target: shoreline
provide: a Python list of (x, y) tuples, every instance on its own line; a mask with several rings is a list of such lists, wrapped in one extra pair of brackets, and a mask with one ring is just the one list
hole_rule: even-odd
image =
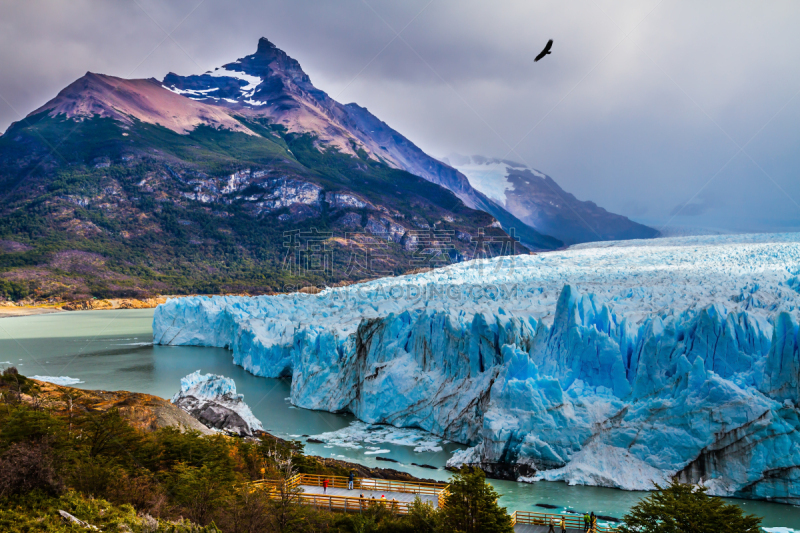
[(60, 313), (64, 311), (63, 309), (51, 307), (27, 307), (5, 306), (0, 306), (0, 319), (5, 318), (31, 316), (47, 314)]
[(131, 298), (96, 299), (54, 303), (35, 304), (35, 303), (18, 305), (14, 304), (0, 304), (0, 318), (6, 318), (22, 316), (32, 316), (73, 311), (98, 310), (143, 309), (154, 308), (163, 303), (172, 296), (159, 295), (154, 297), (141, 299)]

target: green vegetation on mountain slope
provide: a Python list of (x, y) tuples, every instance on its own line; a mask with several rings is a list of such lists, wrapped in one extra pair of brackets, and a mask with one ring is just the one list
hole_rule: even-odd
[[(162, 127), (138, 122), (131, 126), (106, 118), (74, 120), (40, 114), (12, 125), (0, 141), (0, 298), (140, 297), (157, 294), (244, 292), (266, 293), (304, 285), (329, 285), (436, 266), (471, 257), (477, 251), (486, 255), (506, 253), (511, 249), (505, 232), (492, 226), (492, 216), (465, 207), (451, 192), (425, 180), (366, 157), (356, 158), (316, 146), (316, 139), (308, 135), (296, 135), (266, 121), (244, 121), (259, 137), (201, 126), (188, 135), (180, 135)], [(397, 236), (389, 242), (352, 234), (372, 233), (377, 225), (432, 235), (435, 242), (406, 243)], [(310, 184), (319, 198), (263, 208), (266, 198), (298, 185)], [(300, 256), (308, 251), (308, 241), (298, 242), (289, 231), (302, 236), (322, 235), (323, 266), (315, 266), (314, 257)], [(366, 203), (334, 205), (321, 200), (327, 192), (343, 192)], [(230, 191), (223, 190), (232, 175), (248, 177)]]

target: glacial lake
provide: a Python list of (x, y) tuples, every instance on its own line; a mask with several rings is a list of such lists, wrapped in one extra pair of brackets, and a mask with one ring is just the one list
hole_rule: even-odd
[[(346, 429), (355, 421), (354, 417), (294, 408), (288, 401), (290, 381), (256, 377), (233, 365), (230, 351), (214, 348), (152, 346), (152, 309), (132, 310), (70, 312), (0, 319), (0, 368), (13, 364), (26, 376), (68, 376), (82, 381), (74, 386), (87, 389), (122, 390), (147, 393), (170, 399), (179, 389), (182, 377), (196, 370), (224, 375), (234, 379), (239, 392), (268, 432), (284, 438), (293, 438), (304, 441), (301, 435), (313, 435)], [(593, 487), (569, 486), (564, 483), (544, 482), (529, 484), (491, 480), (501, 496), (500, 503), (510, 510), (546, 511), (535, 504), (540, 503), (621, 518), (645, 493)], [(444, 442), (439, 452), (415, 452), (413, 446), (383, 443), (368, 447), (358, 448), (308, 443), (305, 451), (310, 454), (348, 460), (376, 467), (387, 467), (407, 471), (419, 477), (447, 480), (448, 472), (442, 469), (433, 470), (412, 466), (411, 462), (442, 467), (455, 450), (464, 446)], [(790, 528), (800, 531), (800, 507), (763, 502), (731, 499), (747, 512), (764, 517), (764, 526)], [(400, 463), (391, 463), (375, 460), (379, 448), (381, 456), (395, 459)]]

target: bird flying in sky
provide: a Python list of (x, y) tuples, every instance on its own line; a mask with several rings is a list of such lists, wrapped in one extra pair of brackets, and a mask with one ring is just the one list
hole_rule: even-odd
[(553, 44), (553, 40), (551, 38), (547, 43), (544, 49), (538, 54), (534, 60), (534, 62), (537, 62), (541, 59), (545, 57), (546, 55), (551, 54), (550, 50)]

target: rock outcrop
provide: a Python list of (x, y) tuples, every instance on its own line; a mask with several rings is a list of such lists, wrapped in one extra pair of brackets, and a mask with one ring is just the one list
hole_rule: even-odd
[(79, 389), (43, 381), (34, 380), (38, 387), (36, 398), (23, 395), (22, 400), (62, 414), (86, 412), (98, 413), (115, 409), (136, 428), (145, 431), (154, 431), (161, 428), (172, 427), (198, 431), (204, 434), (211, 434), (212, 431), (185, 412), (168, 401), (159, 397), (147, 394), (124, 391), (110, 391)]
[(199, 370), (181, 379), (181, 389), (172, 399), (172, 403), (181, 408), (207, 427), (220, 430), (240, 436), (253, 436), (256, 431), (264, 431), (261, 422), (255, 418), (250, 409), (244, 401), (243, 395), (236, 393), (235, 383), (232, 379), (217, 375), (209, 374), (202, 375)]

